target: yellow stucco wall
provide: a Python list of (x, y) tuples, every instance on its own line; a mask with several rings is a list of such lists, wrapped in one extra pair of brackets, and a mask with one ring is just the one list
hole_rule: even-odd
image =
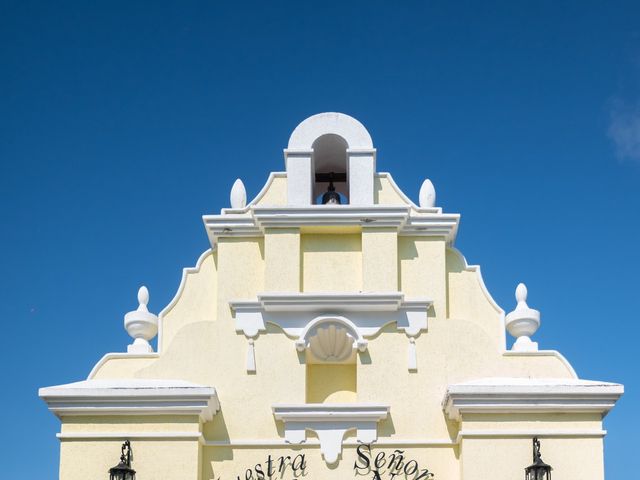
[[(460, 423), (446, 419), (441, 404), (447, 385), (488, 376), (572, 378), (572, 369), (556, 354), (504, 355), (505, 341), (503, 312), (488, 295), (478, 271), (467, 266), (459, 252), (446, 246), (444, 238), (400, 237), (391, 229), (335, 230), (326, 233), (286, 229), (266, 231), (263, 238), (220, 238), (215, 250), (204, 256), (196, 269), (189, 269), (176, 301), (163, 313), (158, 356), (117, 356), (107, 359), (95, 372), (94, 378), (146, 378), (179, 379), (216, 387), (222, 410), (204, 425), (195, 417), (104, 418), (64, 417), (61, 431), (66, 434), (202, 432), (202, 444), (192, 439), (134, 439), (138, 479), (233, 479), (270, 455), (305, 453), (311, 479), (351, 478), (356, 457), (353, 432), (347, 434), (342, 460), (330, 469), (321, 458), (315, 435), (308, 433), (309, 445), (284, 447), (282, 423), (275, 421), (270, 407), (277, 403), (300, 404), (311, 401), (375, 403), (390, 404), (390, 416), (378, 425), (379, 450), (390, 451), (399, 448), (434, 471), (438, 480), (518, 479), (531, 456), (529, 438), (510, 437), (509, 429), (601, 429), (601, 419), (594, 415), (560, 416), (551, 413), (534, 416), (468, 416)], [(255, 341), (256, 373), (246, 373), (247, 338), (236, 331), (230, 300), (254, 300), (260, 292), (348, 292), (401, 290), (408, 299), (423, 297), (435, 301), (428, 315), (428, 330), (416, 337), (417, 371), (407, 371), (408, 337), (392, 323), (370, 340), (367, 351), (357, 354), (356, 366), (306, 366), (304, 357), (280, 328), (269, 323)], [(602, 479), (602, 438), (573, 436), (544, 439), (544, 459), (555, 467), (555, 478), (576, 479), (589, 467), (597, 470), (590, 478)], [(107, 470), (118, 456), (120, 439), (62, 440), (61, 444), (61, 479), (104, 478)], [(375, 178), (376, 202), (387, 204), (405, 204), (387, 178)], [(276, 177), (259, 204), (277, 205), (286, 202), (286, 178)], [(492, 436), (456, 438), (461, 431), (475, 430), (505, 430)], [(220, 445), (231, 442), (246, 442), (234, 448)], [(425, 443), (402, 445), (403, 440)], [(251, 444), (263, 441), (264, 448)]]
[(303, 269), (302, 275), (304, 292), (357, 292), (362, 291), (362, 257), (361, 236), (357, 234), (310, 234), (302, 236), (302, 247)]
[(355, 364), (341, 365), (329, 365), (309, 364), (306, 368), (306, 403), (352, 403), (357, 401), (357, 367)]

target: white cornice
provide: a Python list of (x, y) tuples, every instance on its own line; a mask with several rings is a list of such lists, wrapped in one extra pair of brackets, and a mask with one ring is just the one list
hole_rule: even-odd
[(59, 440), (111, 440), (115, 439), (122, 440), (132, 440), (136, 439), (141, 440), (164, 440), (168, 439), (175, 440), (194, 440), (203, 443), (203, 438), (201, 433), (197, 432), (146, 432), (124, 431), (118, 432), (62, 432), (55, 435)]
[(372, 421), (377, 422), (387, 417), (389, 410), (389, 405), (373, 404), (350, 404), (277, 404), (272, 406), (272, 410), (275, 418), (286, 423), (315, 422), (330, 422), (343, 421), (355, 423), (363, 421), (371, 422)]
[(575, 379), (488, 378), (480, 380), (448, 386), (442, 405), (445, 412), (449, 418), (459, 420), (461, 415), (469, 413), (516, 413), (520, 412), (535, 413), (558, 412), (595, 412), (605, 415), (615, 404), (624, 391), (623, 386), (619, 384)]
[(452, 244), (457, 233), (460, 215), (412, 209), (411, 205), (392, 206), (388, 205), (359, 206), (351, 205), (312, 205), (304, 207), (265, 207), (252, 205), (240, 210), (225, 210), (219, 215), (206, 215), (202, 218), (213, 248), (219, 237), (249, 237), (262, 236), (267, 228), (296, 228), (333, 226), (364, 227), (384, 227), (397, 229), (399, 235), (444, 237), (448, 243)]
[(410, 210), (410, 206), (386, 206), (382, 205), (368, 206), (338, 205), (312, 205), (305, 207), (253, 207), (253, 215), (258, 226), (262, 229), (267, 228), (290, 227), (323, 226), (337, 226), (335, 225), (390, 227), (400, 228), (407, 220)]
[(59, 417), (89, 415), (197, 415), (204, 421), (209, 421), (219, 409), (219, 403), (215, 389), (178, 380), (133, 379), (123, 380), (98, 380), (94, 379), (68, 384), (43, 388), (39, 389), (39, 396), (48, 404), (49, 410)]
[(259, 308), (267, 312), (293, 312), (306, 311), (310, 312), (331, 311), (339, 311), (352, 312), (365, 311), (369, 312), (378, 311), (393, 312), (403, 308), (416, 308), (427, 309), (432, 305), (432, 300), (422, 299), (405, 300), (402, 292), (374, 292), (365, 293), (264, 293), (257, 295), (258, 301), (230, 301), (230, 307), (236, 311)]
[(298, 338), (306, 326), (321, 314), (326, 317), (338, 315), (346, 317), (357, 327), (359, 336), (370, 337), (375, 335), (386, 325), (393, 322), (409, 336), (415, 336), (427, 328), (427, 312), (432, 304), (431, 300), (422, 298), (406, 300), (402, 292), (306, 293), (293, 292), (289, 293), (276, 293), (266, 292), (257, 295), (258, 300), (230, 300), (229, 305), (235, 314), (236, 331), (243, 331), (247, 337), (254, 337), (266, 330), (266, 323), (271, 323), (280, 327), (291, 337)]
[(377, 423), (387, 417), (389, 412), (389, 406), (380, 404), (304, 404), (298, 405), (286, 404), (272, 405), (272, 409), (275, 419), (284, 422), (285, 440), (289, 443), (299, 444), (306, 441), (306, 429), (315, 431), (319, 439), (321, 451), (327, 464), (332, 464), (337, 461), (342, 449), (342, 443), (346, 432), (355, 429), (357, 433), (357, 441), (364, 443), (369, 443), (377, 440)]

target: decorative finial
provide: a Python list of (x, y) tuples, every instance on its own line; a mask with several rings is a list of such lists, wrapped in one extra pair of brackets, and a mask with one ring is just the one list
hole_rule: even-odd
[(528, 291), (525, 283), (519, 283), (515, 291), (515, 296), (517, 303), (516, 307), (513, 311), (506, 315), (505, 324), (508, 331), (516, 340), (512, 347), (513, 351), (538, 351), (538, 346), (537, 342), (532, 342), (530, 338), (537, 330), (540, 324), (540, 312), (528, 307), (527, 302)]
[(422, 208), (434, 208), (436, 201), (436, 194), (434, 186), (430, 179), (426, 178), (423, 182), (419, 192), (419, 206)]
[(147, 305), (149, 301), (149, 294), (148, 290), (146, 286), (141, 286), (138, 291), (138, 295), (137, 296), (139, 304), (138, 311), (142, 310), (144, 311), (148, 311)]
[(129, 335), (134, 338), (134, 342), (126, 348), (128, 353), (149, 353), (154, 351), (148, 341), (156, 336), (158, 328), (158, 317), (148, 311), (149, 293), (146, 286), (141, 286), (138, 291), (137, 299), (139, 304), (137, 309), (124, 315), (124, 326)]
[(246, 190), (242, 180), (238, 178), (234, 183), (231, 190), (230, 195), (230, 201), (232, 209), (240, 209), (246, 207)]
[(526, 285), (523, 283), (519, 283), (516, 289), (515, 294), (516, 299), (518, 308), (519, 307), (523, 306), (521, 307), (527, 308), (527, 306), (526, 302), (528, 293)]

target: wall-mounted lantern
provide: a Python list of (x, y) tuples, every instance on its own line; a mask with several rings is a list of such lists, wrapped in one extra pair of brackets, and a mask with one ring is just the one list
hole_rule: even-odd
[(542, 461), (540, 450), (540, 442), (537, 437), (533, 437), (533, 464), (525, 468), (525, 480), (550, 480), (552, 467)]
[(129, 440), (126, 440), (121, 447), (120, 463), (109, 470), (110, 480), (135, 480), (135, 470), (131, 469), (132, 452)]

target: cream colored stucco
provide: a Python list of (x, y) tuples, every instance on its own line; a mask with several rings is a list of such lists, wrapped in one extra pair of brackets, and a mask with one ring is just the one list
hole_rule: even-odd
[(255, 205), (262, 206), (285, 206), (287, 203), (287, 179), (285, 174), (273, 177), (271, 183), (265, 186), (264, 194), (255, 201)]
[(362, 276), (363, 286), (362, 290), (366, 292), (398, 291), (398, 237), (395, 229), (387, 228), (365, 228), (362, 232)]
[(299, 229), (269, 229), (265, 237), (265, 289), (270, 292), (299, 292), (301, 285), (301, 237)]
[(306, 368), (306, 403), (354, 403), (357, 399), (357, 368), (355, 364), (337, 365), (325, 365), (309, 364)]
[[(310, 480), (351, 479), (356, 458), (354, 432), (347, 433), (341, 462), (329, 468), (321, 457), (315, 434), (308, 432), (308, 443), (301, 446), (283, 445), (283, 424), (275, 420), (271, 409), (273, 404), (336, 403), (380, 403), (390, 405), (389, 417), (378, 425), (379, 451), (391, 452), (398, 448), (436, 474), (436, 480), (517, 479), (531, 459), (530, 438), (513, 432), (542, 430), (556, 432), (544, 441), (544, 460), (554, 465), (554, 478), (577, 479), (594, 468), (589, 478), (603, 479), (602, 439), (592, 434), (566, 434), (572, 431), (600, 432), (603, 424), (598, 414), (557, 414), (465, 415), (460, 423), (448, 419), (441, 406), (447, 385), (485, 377), (573, 378), (572, 368), (555, 352), (505, 355), (504, 311), (489, 297), (478, 269), (468, 266), (460, 253), (446, 245), (445, 238), (399, 236), (395, 228), (348, 227), (273, 228), (256, 237), (219, 237), (215, 250), (206, 254), (196, 268), (188, 270), (176, 300), (161, 314), (161, 336), (158, 355), (108, 357), (94, 372), (95, 379), (137, 378), (178, 379), (216, 388), (221, 408), (209, 423), (192, 416), (107, 417), (91, 416), (63, 417), (60, 478), (70, 480), (105, 477), (107, 468), (116, 463), (121, 439), (86, 439), (87, 434), (161, 434), (202, 432), (202, 445), (197, 439), (133, 438), (138, 480), (233, 479), (271, 456), (305, 454)], [(294, 340), (270, 322), (255, 339), (256, 372), (246, 372), (248, 340), (236, 327), (229, 301), (254, 301), (261, 292), (389, 292), (402, 291), (407, 299), (426, 298), (434, 302), (428, 313), (428, 328), (415, 338), (417, 370), (407, 370), (408, 337), (392, 321), (368, 341), (368, 349), (357, 354), (357, 365), (306, 365), (305, 354), (296, 350)], [(375, 204), (407, 205), (386, 176), (377, 175), (374, 183)], [(259, 205), (286, 205), (286, 178), (277, 176), (258, 201)], [(481, 437), (464, 437), (463, 432), (495, 432)]]
[(382, 205), (407, 205), (407, 203), (400, 192), (395, 188), (387, 174), (377, 174), (374, 179), (374, 203)]
[(308, 234), (302, 236), (303, 276), (303, 292), (355, 292), (362, 291), (362, 263), (361, 236), (357, 234)]

